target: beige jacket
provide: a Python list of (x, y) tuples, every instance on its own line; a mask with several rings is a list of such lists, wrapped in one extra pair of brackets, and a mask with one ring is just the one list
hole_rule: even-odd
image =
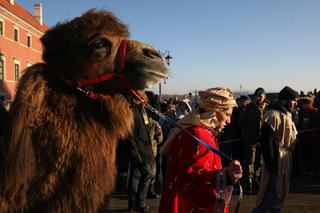
[[(262, 120), (273, 129), (273, 142), (278, 148), (278, 152), (279, 154), (277, 163), (277, 187), (276, 185), (277, 193), (277, 200), (273, 207), (281, 208), (283, 205), (288, 195), (289, 191), (289, 187), (290, 177), (292, 165), (292, 157), (291, 152), (295, 146), (297, 132), (290, 113), (288, 112), (285, 113), (278, 110), (270, 110), (266, 112)], [(267, 191), (268, 182), (270, 177), (270, 172), (266, 168), (263, 162), (261, 179), (260, 184), (260, 188), (257, 197), (257, 206), (261, 203)]]

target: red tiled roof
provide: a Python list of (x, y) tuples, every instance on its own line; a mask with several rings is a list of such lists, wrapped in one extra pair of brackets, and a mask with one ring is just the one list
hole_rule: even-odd
[(8, 10), (15, 14), (28, 23), (34, 27), (38, 29), (43, 32), (44, 32), (49, 28), (48, 26), (44, 24), (41, 26), (31, 13), (30, 13), (16, 2), (14, 2), (14, 5), (11, 5), (9, 1), (10, 0), (0, 0), (0, 5), (1, 5)]

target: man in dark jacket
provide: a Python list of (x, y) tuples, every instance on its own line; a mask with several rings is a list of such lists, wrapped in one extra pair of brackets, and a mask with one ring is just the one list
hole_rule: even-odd
[[(239, 122), (240, 117), (241, 113), (245, 110), (246, 106), (250, 103), (250, 99), (249, 96), (241, 95), (236, 101), (238, 106), (234, 108), (231, 117), (231, 123), (226, 126), (223, 130), (220, 135), (220, 141), (225, 142), (223, 141), (234, 140), (233, 142), (221, 143), (219, 146), (220, 150), (222, 151), (233, 158), (239, 160), (243, 166), (243, 162), (244, 154), (243, 156), (244, 146), (244, 142), (243, 140), (237, 141), (242, 137), (241, 134), (241, 126)], [(223, 166), (227, 166), (228, 164), (228, 160), (226, 160), (222, 159)]]
[(131, 212), (132, 209), (141, 213), (148, 213), (152, 211), (146, 205), (146, 200), (149, 186), (152, 175), (152, 167), (155, 163), (155, 161), (152, 150), (151, 143), (148, 131), (149, 125), (149, 120), (147, 114), (145, 110), (142, 106), (137, 106), (132, 109), (134, 113), (134, 128), (132, 133), (127, 139), (127, 140), (131, 146), (130, 161), (128, 183), (128, 208)]
[(241, 113), (239, 122), (242, 128), (242, 136), (244, 139), (244, 161), (243, 168), (244, 174), (243, 178), (244, 182), (244, 188), (246, 193), (250, 194), (257, 190), (259, 185), (260, 170), (261, 164), (261, 152), (260, 147), (259, 140), (261, 129), (261, 120), (266, 110), (267, 102), (267, 97), (264, 89), (260, 87), (254, 91), (252, 102), (248, 104), (244, 112)]

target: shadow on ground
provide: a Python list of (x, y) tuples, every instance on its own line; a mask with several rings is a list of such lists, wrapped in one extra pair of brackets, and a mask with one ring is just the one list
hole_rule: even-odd
[[(288, 198), (283, 209), (282, 213), (320, 213), (320, 178), (315, 177), (301, 174), (292, 177), (290, 184), (290, 193)], [(121, 192), (112, 195), (108, 205), (107, 205), (102, 209), (101, 213), (116, 213), (118, 212), (127, 213), (127, 201), (125, 193)], [(249, 213), (254, 206), (255, 205), (256, 195), (244, 195), (240, 208), (240, 213)], [(147, 203), (153, 211), (155, 213), (156, 213), (159, 205), (159, 200), (155, 199), (156, 200), (147, 200)], [(235, 192), (232, 198), (229, 207), (232, 213), (238, 199), (237, 192), (235, 188)]]

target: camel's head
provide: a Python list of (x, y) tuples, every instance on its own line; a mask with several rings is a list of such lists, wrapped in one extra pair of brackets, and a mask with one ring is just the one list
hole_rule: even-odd
[[(124, 58), (124, 74), (134, 89), (142, 90), (150, 87), (162, 79), (167, 77), (168, 71), (161, 56), (157, 50), (151, 46), (140, 42), (128, 39), (129, 35), (127, 27), (109, 11), (99, 11), (92, 9), (83, 14), (83, 15), (65, 23), (59, 23), (51, 29), (47, 31), (41, 39), (44, 47), (43, 58), (47, 65), (48, 71), (72, 81), (80, 81), (95, 78), (111, 72), (118, 72), (118, 62), (120, 59), (120, 49), (121, 41), (125, 39), (127, 40), (126, 52)], [(107, 90), (111, 88), (118, 88), (123, 87), (118, 78), (111, 81), (99, 83), (91, 87), (100, 93), (109, 93)]]

